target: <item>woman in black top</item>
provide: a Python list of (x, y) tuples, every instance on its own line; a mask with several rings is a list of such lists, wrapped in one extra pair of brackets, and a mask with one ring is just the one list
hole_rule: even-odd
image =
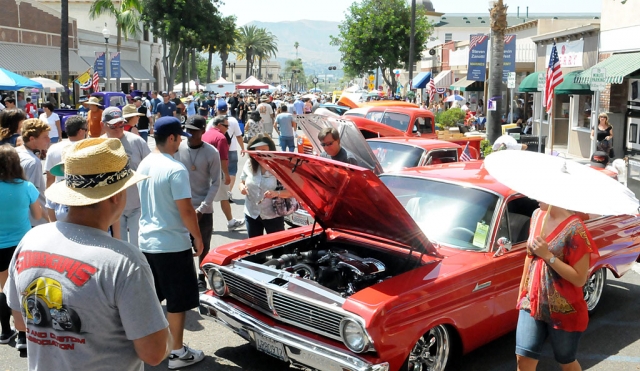
[(24, 120), (26, 120), (26, 114), (21, 110), (15, 109), (0, 111), (0, 145), (5, 144), (10, 144), (13, 148), (22, 145), (21, 133), (21, 125)]
[[(608, 117), (605, 113), (601, 113), (598, 117), (597, 134), (596, 141), (597, 139), (597, 151), (602, 151), (606, 153), (611, 157), (613, 157), (612, 141), (613, 135), (613, 130), (612, 126), (608, 123)], [(593, 141), (594, 133), (594, 129), (592, 129), (590, 137)]]

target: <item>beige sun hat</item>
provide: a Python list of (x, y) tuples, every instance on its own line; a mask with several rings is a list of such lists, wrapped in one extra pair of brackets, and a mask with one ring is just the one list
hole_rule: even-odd
[(137, 107), (133, 104), (126, 104), (122, 109), (123, 115), (122, 117), (126, 119), (129, 118), (136, 116), (144, 116), (144, 114), (137, 111)]
[(64, 180), (54, 184), (45, 191), (45, 196), (50, 200), (56, 203), (69, 206), (85, 206), (95, 204), (111, 197), (131, 186), (148, 177), (134, 172), (129, 165), (129, 159), (119, 139), (109, 138), (90, 138), (75, 143), (65, 150), (63, 163), (56, 165), (58, 172), (61, 166), (64, 170)]
[(82, 103), (85, 104), (101, 106), (101, 104), (99, 98), (95, 97), (91, 97), (85, 102)]

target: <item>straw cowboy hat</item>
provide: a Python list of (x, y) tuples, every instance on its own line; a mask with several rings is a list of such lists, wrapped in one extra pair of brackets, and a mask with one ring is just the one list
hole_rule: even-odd
[(96, 97), (91, 97), (86, 101), (82, 103), (85, 104), (101, 106), (101, 104), (98, 98)]
[(126, 104), (122, 109), (123, 116), (122, 117), (126, 119), (136, 116), (144, 116), (144, 114), (137, 111), (137, 107), (135, 105), (131, 104)]
[(264, 95), (260, 98), (260, 102), (265, 102), (269, 101), (269, 97), (265, 95)]
[(75, 143), (66, 149), (64, 155), (63, 163), (57, 165), (51, 169), (51, 174), (58, 175), (64, 174), (64, 180), (54, 184), (45, 191), (45, 196), (52, 201), (59, 204), (70, 206), (85, 206), (95, 204), (105, 200), (148, 177), (134, 172), (129, 165), (129, 159), (120, 140), (112, 138), (90, 138)]

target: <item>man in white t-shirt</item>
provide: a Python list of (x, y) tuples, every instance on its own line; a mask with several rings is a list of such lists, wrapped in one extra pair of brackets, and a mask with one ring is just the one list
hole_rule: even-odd
[(260, 99), (260, 104), (256, 107), (261, 116), (262, 122), (264, 129), (264, 134), (270, 136), (271, 138), (274, 126), (274, 121), (275, 117), (273, 109), (269, 102), (269, 98), (264, 94)]
[[(228, 116), (228, 122), (229, 126), (226, 134), (231, 140), (229, 147), (229, 162), (228, 164), (230, 179), (229, 189), (233, 190), (233, 187), (238, 169), (238, 150), (244, 151), (244, 144), (241, 130), (237, 119), (231, 116)], [(220, 102), (217, 107), (218, 115), (227, 116), (228, 114), (228, 105), (224, 102)], [(232, 192), (228, 190), (228, 196), (231, 201)]]

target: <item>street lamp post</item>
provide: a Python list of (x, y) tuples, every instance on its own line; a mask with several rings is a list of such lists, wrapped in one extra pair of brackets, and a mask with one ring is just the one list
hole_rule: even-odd
[(110, 91), (110, 65), (109, 50), (109, 46), (108, 41), (110, 36), (110, 32), (105, 23), (105, 27), (102, 31), (102, 33), (105, 39), (105, 66), (106, 74), (105, 87), (105, 91)]
[(235, 82), (235, 79), (234, 70), (236, 66), (236, 65), (235, 61), (234, 63), (229, 62), (227, 65), (228, 68), (231, 69), (231, 77), (232, 77), (231, 81), (234, 82)]

